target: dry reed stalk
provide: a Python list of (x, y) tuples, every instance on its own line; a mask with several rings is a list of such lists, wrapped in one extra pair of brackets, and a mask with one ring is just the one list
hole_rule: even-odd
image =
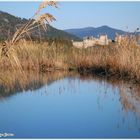
[[(45, 1), (41, 3), (37, 11), (34, 15), (28, 22), (18, 29), (17, 30), (11, 38), (12, 39), (7, 39), (4, 43), (3, 48), (1, 50), (1, 56), (7, 56), (8, 58), (9, 54), (8, 53), (12, 53), (12, 51), (10, 52), (10, 49), (14, 48), (15, 43), (22, 39), (26, 36), (28, 36), (31, 40), (29, 33), (31, 31), (34, 29), (40, 27), (41, 25), (46, 32), (47, 28), (46, 23), (50, 24), (49, 23), (56, 20), (53, 16), (54, 15), (52, 15), (48, 13), (40, 14), (41, 10), (47, 7), (47, 6), (51, 6), (57, 8), (57, 2), (53, 1), (45, 0)], [(14, 60), (19, 67), (21, 68), (19, 60), (16, 60), (19, 58), (15, 58), (13, 55), (14, 59)]]

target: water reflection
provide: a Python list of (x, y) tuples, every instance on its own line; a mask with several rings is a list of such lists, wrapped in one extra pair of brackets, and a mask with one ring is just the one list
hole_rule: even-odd
[(59, 79), (64, 77), (67, 73), (65, 72), (59, 72), (59, 71), (51, 73), (52, 72), (44, 73), (39, 73), (35, 71), (21, 71), (23, 72), (17, 71), (10, 71), (6, 70), (8, 71), (1, 71), (0, 74), (0, 99), (4, 99), (4, 97), (6, 97), (10, 96), (19, 92), (30, 90), (34, 90), (39, 88), (46, 84), (48, 84), (48, 85), (54, 81), (60, 80)]
[[(18, 71), (4, 71), (0, 73), (0, 99), (5, 99), (3, 98), (8, 97), (17, 93), (22, 93), (22, 91), (33, 90), (39, 89), (45, 85), (49, 85), (54, 82), (61, 79), (67, 78), (69, 82), (68, 81), (69, 86), (64, 86), (58, 87), (58, 91), (56, 91), (56, 93), (61, 94), (65, 93), (66, 88), (68, 89), (66, 90), (71, 90), (71, 92), (79, 94), (79, 90), (75, 91), (81, 87), (80, 82), (84, 81), (89, 82), (94, 80), (96, 82), (96, 86), (99, 87), (100, 93), (104, 93), (104, 98), (107, 98), (107, 90), (112, 88), (113, 94), (115, 94), (115, 90), (119, 90), (120, 96), (120, 101), (123, 106), (123, 108), (126, 112), (131, 111), (136, 112), (140, 117), (140, 86), (135, 84), (133, 84), (127, 81), (121, 81), (114, 79), (106, 79), (101, 77), (90, 75), (81, 75), (77, 73), (70, 73), (62, 71), (58, 71), (45, 73), (39, 73), (35, 71), (24, 71), (22, 74)], [(100, 106), (98, 107), (101, 108), (100, 103), (100, 95), (96, 103)], [(49, 94), (46, 89), (45, 94)], [(101, 85), (105, 86), (102, 90)], [(111, 99), (114, 100), (114, 98)], [(78, 79), (78, 84), (77, 82)]]
[[(17, 135), (14, 137), (57, 137), (74, 138), (84, 138), (109, 137), (116, 138), (140, 137), (140, 89), (139, 85), (133, 84), (127, 81), (121, 81), (113, 79), (109, 79), (91, 75), (81, 75), (77, 73), (71, 73), (59, 71), (55, 72), (43, 73), (37, 73), (33, 71), (24, 72), (21, 77), (21, 73), (15, 71), (11, 72), (6, 71), (0, 74), (2, 76), (0, 84), (1, 85), (0, 92), (0, 111), (3, 115), (0, 116), (0, 131), (7, 131), (5, 130), (13, 131)], [(12, 126), (13, 120), (18, 126)], [(1, 101), (7, 99), (11, 99), (4, 103)], [(12, 122), (6, 123), (5, 121), (9, 120)], [(25, 131), (23, 134), (23, 128), (27, 128)], [(26, 113), (21, 111), (26, 109)], [(17, 104), (21, 104), (20, 108)], [(14, 109), (14, 113), (10, 110)], [(12, 107), (7, 108), (8, 105)], [(22, 130), (20, 133), (18, 129)], [(38, 129), (42, 131), (37, 132)], [(11, 118), (7, 117), (11, 115)]]

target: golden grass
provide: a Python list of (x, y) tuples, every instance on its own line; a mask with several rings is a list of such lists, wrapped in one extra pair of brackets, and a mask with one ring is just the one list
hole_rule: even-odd
[(134, 44), (134, 39), (128, 37), (120, 43), (120, 47), (118, 44), (106, 46), (98, 46), (90, 48), (84, 49), (78, 49), (71, 47), (67, 47), (67, 45), (62, 43), (56, 43), (54, 42), (50, 45), (46, 42), (37, 43), (37, 42), (23, 40), (25, 36), (29, 36), (29, 32), (38, 27), (42, 26), (46, 31), (46, 24), (55, 20), (55, 18), (49, 13), (45, 13), (41, 14), (41, 10), (48, 6), (52, 6), (57, 8), (57, 3), (54, 1), (49, 1), (47, 0), (40, 4), (40, 5), (33, 17), (24, 25), (17, 30), (11, 38), (6, 40), (4, 44), (0, 44), (1, 49), (0, 50), (0, 67), (2, 70), (6, 69), (17, 70), (24, 75), (23, 70), (34, 70), (40, 72), (50, 71), (58, 69), (65, 70), (76, 70), (81, 73), (85, 72), (86, 73), (94, 73), (99, 74), (102, 76), (115, 76), (118, 78), (122, 78), (131, 79), (138, 82), (140, 81), (140, 48)]
[(90, 69), (91, 71), (95, 72), (109, 76), (116, 76), (131, 79), (137, 80), (140, 79), (140, 55), (139, 57), (140, 52), (140, 48), (137, 46), (120, 47), (114, 46), (109, 46), (105, 47), (102, 47), (89, 49), (89, 52), (83, 53), (85, 54), (84, 57), (80, 54), (79, 58), (75, 59), (76, 60), (76, 64), (80, 71), (81, 70), (86, 70)]
[[(38, 42), (23, 41), (25, 42), (20, 42), (13, 46), (13, 51), (11, 56), (9, 56), (9, 61), (6, 57), (2, 59), (1, 60), (0, 68), (3, 69), (15, 69), (32, 70), (44, 72), (46, 71), (61, 70), (76, 70), (80, 72), (81, 73), (85, 72), (86, 73), (95, 73), (102, 76), (116, 76), (117, 78), (121, 78), (130, 79), (139, 82), (140, 80), (140, 49), (137, 45), (131, 44), (127, 47), (119, 46), (117, 44), (106, 46), (98, 46), (85, 49), (78, 49), (73, 47), (69, 47), (65, 44), (61, 43), (57, 43), (53, 42), (52, 45), (48, 45), (48, 43), (46, 42), (36, 43)], [(21, 64), (19, 65), (16, 64)]]
[[(3, 46), (0, 53), (1, 53), (1, 56), (5, 56), (9, 57), (10, 53), (9, 55), (9, 50), (12, 49), (13, 49), (13, 47), (16, 43), (22, 39), (26, 38), (24, 37), (29, 37), (27, 38), (31, 39), (30, 34), (30, 33), (33, 29), (38, 28), (42, 26), (46, 32), (47, 28), (46, 22), (47, 24), (48, 22), (48, 24), (53, 21), (56, 20), (50, 13), (43, 13), (43, 14), (41, 13), (42, 9), (46, 8), (47, 6), (51, 6), (57, 8), (57, 3), (54, 1), (45, 0), (45, 1), (41, 3), (37, 10), (37, 12), (33, 15), (34, 16), (30, 18), (27, 23), (26, 23), (19, 28), (17, 30), (13, 35), (14, 36), (8, 37), (8, 38), (3, 44)], [(17, 58), (14, 58), (16, 61), (17, 64)], [(18, 65), (20, 65), (19, 63)]]

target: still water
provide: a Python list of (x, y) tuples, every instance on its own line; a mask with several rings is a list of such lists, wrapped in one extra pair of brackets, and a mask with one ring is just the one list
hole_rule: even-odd
[[(140, 95), (138, 90), (132, 91), (133, 87), (122, 82), (108, 82), (107, 80), (90, 77), (86, 77), (70, 75), (61, 76), (58, 78), (54, 78), (51, 81), (51, 76), (49, 73), (50, 79), (43, 82), (44, 83), (39, 82), (39, 85), (33, 88), (33, 85), (37, 85), (37, 79), (31, 82), (30, 86), (25, 90), (16, 90), (11, 88), (9, 91), (5, 90), (0, 91), (6, 93), (1, 93), (0, 100), (0, 133), (11, 133), (15, 136), (7, 138), (140, 138)], [(13, 87), (18, 89), (18, 86)], [(43, 79), (39, 77), (40, 81)]]

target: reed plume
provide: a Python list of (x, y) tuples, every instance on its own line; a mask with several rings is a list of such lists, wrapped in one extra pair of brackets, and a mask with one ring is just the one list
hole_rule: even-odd
[(40, 27), (41, 25), (46, 32), (47, 28), (46, 23), (49, 24), (51, 22), (56, 20), (53, 15), (49, 14), (51, 13), (46, 13), (40, 14), (41, 11), (48, 6), (51, 6), (57, 8), (57, 2), (55, 1), (44, 0), (46, 1), (42, 2), (37, 10), (37, 11), (32, 18), (30, 18), (28, 22), (23, 25), (18, 29), (16, 31), (11, 38), (12, 39), (7, 39), (4, 43), (1, 53), (2, 57), (4, 54), (4, 56), (8, 56), (8, 52), (12, 47), (15, 43), (22, 39), (26, 36), (30, 38), (29, 32), (36, 28)]
[[(0, 52), (1, 52), (1, 61), (4, 55), (5, 56), (9, 59), (10, 63), (11, 61), (11, 66), (15, 65), (15, 63), (21, 72), (22, 72), (22, 69), (20, 61), (18, 59), (17, 55), (15, 55), (14, 50), (16, 50), (15, 46), (18, 47), (15, 44), (19, 41), (25, 39), (23, 38), (27, 37), (31, 40), (30, 34), (28, 34), (36, 28), (43, 27), (43, 28), (46, 32), (47, 28), (47, 25), (45, 24), (50, 24), (50, 22), (52, 22), (56, 20), (53, 15), (52, 15), (49, 13), (45, 13), (41, 14), (42, 9), (47, 8), (45, 7), (49, 6), (57, 8), (57, 3), (56, 1), (52, 1), (46, 0), (42, 2), (33, 16), (29, 19), (27, 23), (23, 24), (20, 28), (19, 27), (10, 39), (9, 38), (5, 41), (4, 42)], [(13, 58), (12, 60), (10, 59)]]

